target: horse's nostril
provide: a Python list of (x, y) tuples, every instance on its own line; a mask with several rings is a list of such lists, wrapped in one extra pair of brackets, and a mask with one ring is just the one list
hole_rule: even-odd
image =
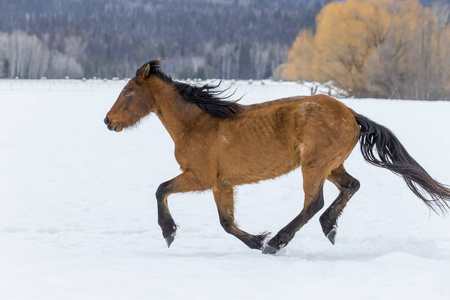
[(104, 122), (107, 126), (108, 125), (110, 124), (110, 121), (108, 117), (105, 117)]

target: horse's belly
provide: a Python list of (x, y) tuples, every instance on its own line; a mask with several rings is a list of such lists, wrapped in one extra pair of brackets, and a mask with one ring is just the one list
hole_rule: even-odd
[(226, 182), (233, 185), (252, 183), (277, 177), (292, 171), (300, 166), (300, 155), (299, 150), (291, 150), (281, 147), (276, 147), (268, 148), (261, 145), (261, 147), (251, 147), (244, 152), (238, 152), (234, 151), (225, 155), (223, 160), (219, 164), (219, 181)]

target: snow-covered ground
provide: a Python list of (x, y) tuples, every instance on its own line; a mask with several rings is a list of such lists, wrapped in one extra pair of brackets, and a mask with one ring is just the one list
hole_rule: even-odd
[[(173, 143), (156, 116), (147, 117), (137, 128), (119, 133), (110, 132), (102, 122), (126, 81), (10, 80), (0, 82), (0, 299), (312, 299), (450, 299), (450, 219), (429, 212), (425, 205), (410, 192), (402, 180), (386, 170), (376, 168), (364, 162), (357, 147), (345, 164), (349, 173), (360, 180), (362, 187), (349, 203), (340, 220), (335, 247), (323, 236), (317, 215), (300, 231), (286, 249), (273, 257), (248, 248), (221, 228), (211, 192), (173, 195), (169, 200), (171, 211), (180, 228), (175, 241), (168, 250), (157, 223), (155, 193), (158, 184), (180, 173), (173, 155)], [(439, 181), (450, 184), (449, 102), (435, 102), (350, 99), (342, 101), (350, 107), (393, 130), (412, 155)], [(301, 173), (295, 171), (278, 179), (238, 188), (236, 217), (241, 227), (248, 232), (257, 233), (267, 230), (275, 233), (301, 211), (303, 197)], [(293, 95), (310, 94), (310, 87), (294, 83), (256, 82), (237, 82), (237, 97), (246, 94), (240, 103), (253, 103)], [(325, 189), (325, 202), (329, 205), (337, 195), (335, 187), (327, 182)]]

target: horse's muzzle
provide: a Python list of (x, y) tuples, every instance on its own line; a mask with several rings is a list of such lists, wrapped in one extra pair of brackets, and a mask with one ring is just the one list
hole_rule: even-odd
[(107, 117), (105, 117), (104, 122), (107, 126), (108, 129), (112, 131), (116, 131), (117, 123), (113, 125), (111, 123), (110, 119)]

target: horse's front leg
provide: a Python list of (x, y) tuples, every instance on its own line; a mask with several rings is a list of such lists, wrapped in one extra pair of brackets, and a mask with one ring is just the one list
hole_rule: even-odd
[(262, 249), (264, 245), (264, 241), (269, 233), (265, 232), (258, 235), (253, 235), (239, 229), (235, 222), (234, 213), (234, 207), (233, 186), (221, 186), (219, 187), (214, 187), (213, 192), (219, 215), (220, 223), (226, 232), (236, 237), (244, 243), (251, 249)]
[(209, 188), (206, 184), (202, 184), (193, 173), (188, 171), (183, 173), (172, 179), (161, 184), (158, 188), (156, 193), (158, 212), (158, 223), (162, 230), (163, 237), (164, 237), (169, 248), (174, 239), (177, 228), (169, 210), (167, 199), (169, 195), (176, 193), (205, 190)]

